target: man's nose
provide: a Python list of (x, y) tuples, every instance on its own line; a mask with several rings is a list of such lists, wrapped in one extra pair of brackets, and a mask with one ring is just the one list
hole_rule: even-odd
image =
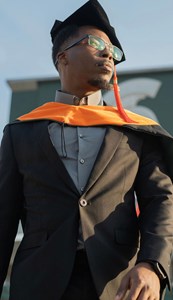
[(109, 58), (109, 60), (113, 59), (112, 52), (111, 51), (111, 47), (108, 45), (106, 45), (105, 50), (104, 48), (101, 52), (101, 56), (104, 57)]

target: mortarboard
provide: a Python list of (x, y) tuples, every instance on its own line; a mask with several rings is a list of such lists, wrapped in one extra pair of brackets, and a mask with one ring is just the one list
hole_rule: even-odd
[[(76, 25), (80, 27), (81, 26), (89, 25), (94, 26), (101, 30), (107, 34), (112, 44), (116, 46), (123, 51), (120, 43), (116, 35), (114, 28), (111, 26), (107, 15), (103, 8), (97, 0), (89, 0), (82, 6), (72, 14), (66, 19), (63, 21), (56, 20), (52, 28), (50, 34), (51, 32), (52, 43), (54, 43), (56, 37), (59, 32), (64, 28), (69, 25)], [(125, 58), (124, 53), (120, 62), (116, 61), (115, 64), (117, 64), (125, 60)]]

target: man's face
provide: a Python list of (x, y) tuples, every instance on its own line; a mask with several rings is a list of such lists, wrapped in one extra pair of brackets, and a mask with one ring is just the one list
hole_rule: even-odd
[[(86, 38), (77, 45), (65, 51), (66, 61), (66, 76), (63, 77), (63, 80), (69, 79), (70, 75), (71, 84), (78, 84), (81, 88), (88, 89), (92, 87), (94, 91), (103, 88), (108, 88), (109, 83), (113, 73), (114, 64), (113, 60), (112, 55), (108, 47), (101, 51), (94, 48), (89, 45), (87, 38)], [(79, 33), (66, 42), (64, 48), (69, 46), (77, 41), (81, 39), (87, 34), (93, 35), (98, 37), (102, 39), (107, 43), (111, 43), (107, 35), (102, 31), (94, 27), (88, 26), (84, 26), (79, 29)]]

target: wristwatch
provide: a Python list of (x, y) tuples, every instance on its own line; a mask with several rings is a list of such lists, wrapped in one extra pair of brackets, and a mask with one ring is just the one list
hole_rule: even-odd
[(165, 280), (167, 277), (163, 270), (162, 269), (159, 263), (155, 261), (148, 261), (149, 265), (150, 263), (154, 271), (157, 275), (159, 277), (160, 281)]

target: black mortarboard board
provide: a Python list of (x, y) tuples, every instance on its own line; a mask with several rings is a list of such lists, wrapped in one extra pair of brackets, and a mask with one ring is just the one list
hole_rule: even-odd
[[(107, 15), (103, 8), (97, 0), (90, 0), (87, 2), (82, 6), (66, 19), (64, 21), (60, 21), (56, 20), (51, 30), (52, 43), (54, 43), (54, 41), (58, 33), (64, 28), (69, 25), (76, 25), (80, 27), (81, 26), (89, 25), (94, 26), (106, 33), (110, 40), (112, 44), (116, 46), (123, 51), (123, 50), (119, 41), (116, 35), (114, 28), (111, 26)], [(115, 63), (117, 64), (125, 60), (124, 54), (120, 62), (116, 61)]]

